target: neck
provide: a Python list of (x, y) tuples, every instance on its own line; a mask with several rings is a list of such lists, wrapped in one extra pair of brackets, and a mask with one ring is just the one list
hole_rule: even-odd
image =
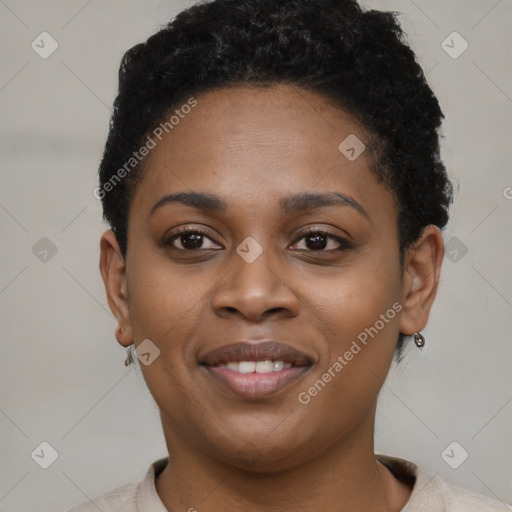
[(366, 510), (377, 510), (388, 512), (398, 512), (404, 507), (412, 490), (399, 481), (375, 458), (373, 441), (374, 411), (370, 417), (365, 419), (346, 436), (315, 456), (285, 470), (269, 473), (255, 473), (224, 464), (212, 459), (180, 439), (174, 437), (163, 421), (170, 456), (168, 465), (156, 479), (156, 490), (169, 512), (197, 509), (201, 512), (216, 512), (220, 510), (243, 510), (248, 512), (259, 511), (263, 508), (269, 512), (295, 512), (299, 509), (313, 512), (327, 510), (339, 512), (356, 512)]

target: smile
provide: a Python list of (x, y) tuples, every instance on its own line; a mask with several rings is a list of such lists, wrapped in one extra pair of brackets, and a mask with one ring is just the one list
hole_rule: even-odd
[(219, 368), (227, 368), (233, 371), (244, 374), (253, 373), (260, 373), (260, 374), (276, 372), (291, 368), (293, 364), (282, 360), (263, 360), (261, 361), (246, 361), (223, 363), (218, 365)]
[(298, 380), (311, 368), (313, 361), (309, 356), (287, 345), (273, 341), (254, 342), (245, 341), (231, 344), (213, 350), (200, 359), (200, 365), (207, 371), (207, 376), (211, 378), (225, 390), (242, 398), (254, 400), (261, 399), (277, 393)]

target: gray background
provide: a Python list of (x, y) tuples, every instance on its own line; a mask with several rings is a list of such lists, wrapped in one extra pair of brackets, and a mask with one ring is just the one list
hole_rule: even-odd
[[(139, 368), (124, 368), (124, 352), (114, 339), (115, 321), (108, 309), (98, 268), (99, 238), (103, 230), (99, 201), (93, 197), (97, 169), (107, 131), (110, 106), (115, 96), (118, 65), (124, 50), (155, 32), (160, 25), (192, 1), (42, 1), (0, 0), (2, 65), (0, 69), (1, 151), (0, 221), (2, 232), (0, 291), (1, 348), (0, 357), (0, 510), (6, 512), (57, 512), (143, 475), (151, 461), (166, 454), (156, 406), (147, 392)], [(400, 11), (402, 23), (445, 112), (443, 156), (458, 190), (450, 224), (445, 234), (451, 253), (444, 265), (439, 295), (426, 334), (427, 344), (422, 353), (409, 343), (403, 363), (393, 367), (381, 395), (376, 428), (376, 451), (407, 458), (432, 469), (455, 483), (512, 503), (512, 442), (511, 244), (512, 204), (511, 146), (512, 120), (511, 0), (366, 1), (364, 5)], [(48, 59), (42, 59), (30, 46), (42, 31), (48, 31), (60, 46)], [(43, 440), (51, 444), (58, 453), (58, 459), (45, 471), (30, 456)], [(440, 454), (455, 440), (470, 456), (458, 469), (452, 469)], [(469, 43), (469, 48), (455, 60), (440, 45), (455, 30)], [(31, 250), (45, 236), (58, 250), (41, 261)], [(456, 446), (451, 461), (461, 457), (462, 449)]]

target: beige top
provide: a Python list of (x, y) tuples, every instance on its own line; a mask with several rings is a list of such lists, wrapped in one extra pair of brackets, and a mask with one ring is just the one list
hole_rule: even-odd
[[(398, 479), (410, 482), (414, 486), (408, 502), (401, 512), (510, 512), (512, 508), (502, 502), (493, 500), (484, 496), (451, 484), (430, 470), (403, 459), (384, 455), (376, 454), (376, 458), (382, 463), (386, 465)], [(151, 465), (144, 478), (139, 482), (127, 484), (69, 511), (70, 512), (127, 512), (168, 512), (158, 495), (155, 486), (155, 477), (167, 466), (168, 458), (158, 460)]]

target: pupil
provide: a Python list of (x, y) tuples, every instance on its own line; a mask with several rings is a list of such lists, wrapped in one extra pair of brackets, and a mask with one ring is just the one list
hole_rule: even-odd
[(327, 240), (325, 235), (317, 234), (307, 237), (306, 241), (306, 245), (309, 249), (316, 250), (323, 249), (325, 248), (327, 244)]
[(183, 237), (182, 238), (182, 243), (183, 247), (190, 249), (196, 249), (201, 247), (202, 243), (202, 235), (198, 234), (189, 234)]

